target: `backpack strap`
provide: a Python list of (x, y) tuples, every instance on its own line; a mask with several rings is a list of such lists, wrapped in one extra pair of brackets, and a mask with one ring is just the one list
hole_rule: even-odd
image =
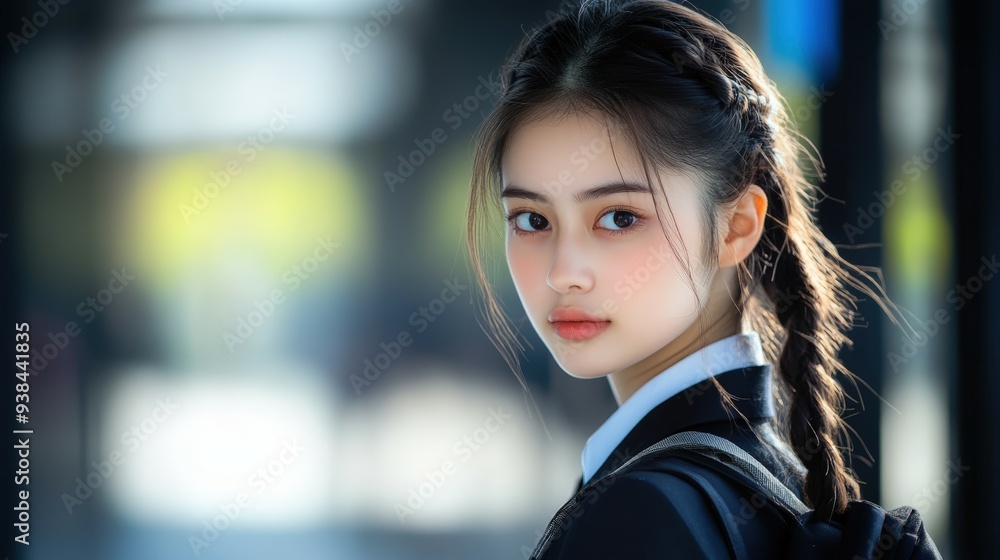
[(769, 498), (797, 516), (802, 516), (812, 510), (805, 504), (760, 462), (741, 448), (724, 438), (704, 432), (688, 431), (675, 434), (655, 444), (633, 458), (636, 459), (647, 454), (672, 449), (687, 449), (716, 460), (733, 470), (748, 477), (768, 494)]
[(681, 449), (690, 450), (716, 459), (748, 477), (766, 491), (772, 500), (799, 516), (811, 510), (765, 467), (749, 454), (728, 440), (708, 433), (693, 431), (687, 431), (674, 434), (641, 451), (612, 471), (595, 480), (591, 480), (557, 511), (541, 536), (529, 560), (536, 560), (542, 557), (554, 538), (568, 522), (568, 518), (577, 507), (598, 487), (603, 487), (608, 479), (612, 480), (636, 462), (652, 454), (666, 454), (673, 450)]
[(686, 480), (701, 491), (701, 492), (714, 506), (712, 510), (716, 519), (724, 529), (731, 558), (738, 560), (750, 560), (740, 531), (735, 522), (735, 516), (723, 514), (730, 510), (719, 492), (707, 479), (686, 464), (664, 464), (663, 470)]

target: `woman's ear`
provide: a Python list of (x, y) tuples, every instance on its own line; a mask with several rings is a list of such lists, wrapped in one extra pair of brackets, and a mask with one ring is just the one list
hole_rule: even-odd
[(762, 188), (752, 183), (734, 205), (725, 207), (723, 216), (726, 220), (725, 235), (720, 247), (719, 264), (720, 268), (737, 265), (750, 255), (762, 235), (768, 203), (766, 195)]

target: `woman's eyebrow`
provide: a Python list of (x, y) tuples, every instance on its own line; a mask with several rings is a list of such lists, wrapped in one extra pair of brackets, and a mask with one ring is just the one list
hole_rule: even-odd
[[(636, 193), (653, 195), (649, 185), (627, 182), (614, 182), (590, 188), (573, 196), (574, 200), (579, 203), (594, 199), (621, 193)], [(521, 198), (547, 204), (551, 199), (543, 194), (514, 185), (508, 185), (501, 191), (501, 198)]]

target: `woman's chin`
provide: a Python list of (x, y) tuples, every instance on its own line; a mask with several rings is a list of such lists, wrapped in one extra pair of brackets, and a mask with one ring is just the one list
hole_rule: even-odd
[(611, 373), (610, 371), (602, 370), (594, 370), (590, 369), (584, 370), (570, 370), (565, 368), (561, 368), (570, 376), (579, 379), (595, 379), (604, 377)]
[(558, 366), (572, 377), (582, 379), (591, 379), (603, 377), (614, 371), (611, 367), (596, 360), (586, 352), (579, 349), (553, 349), (549, 348)]

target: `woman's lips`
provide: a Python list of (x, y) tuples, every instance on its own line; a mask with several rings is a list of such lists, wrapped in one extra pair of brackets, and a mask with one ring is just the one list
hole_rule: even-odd
[(561, 338), (574, 341), (585, 340), (596, 336), (603, 332), (610, 324), (610, 321), (555, 321), (551, 323), (556, 334)]

